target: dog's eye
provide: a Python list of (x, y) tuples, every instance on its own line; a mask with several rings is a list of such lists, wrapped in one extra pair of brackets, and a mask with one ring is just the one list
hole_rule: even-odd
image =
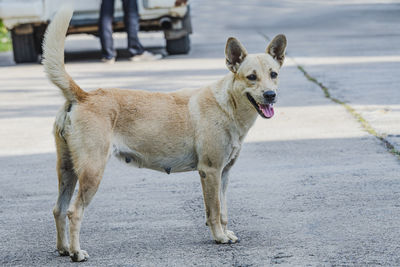
[(272, 71), (270, 74), (270, 77), (273, 79), (277, 78), (278, 74), (276, 72)]
[(253, 81), (257, 79), (257, 76), (255, 74), (251, 74), (247, 76), (247, 79)]

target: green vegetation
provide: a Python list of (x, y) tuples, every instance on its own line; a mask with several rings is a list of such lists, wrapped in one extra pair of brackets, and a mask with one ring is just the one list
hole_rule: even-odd
[(10, 34), (5, 27), (2, 21), (0, 19), (0, 52), (8, 51), (12, 49), (12, 45), (10, 37)]

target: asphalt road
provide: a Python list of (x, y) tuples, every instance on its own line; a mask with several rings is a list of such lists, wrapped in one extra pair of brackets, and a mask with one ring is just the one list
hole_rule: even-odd
[[(113, 159), (109, 162), (99, 190), (85, 214), (81, 234), (81, 245), (92, 257), (81, 266), (267, 266), (272, 265), (293, 266), (400, 266), (400, 158), (390, 153), (381, 140), (367, 132), (359, 121), (342, 106), (326, 98), (320, 86), (306, 78), (297, 66), (301, 66), (309, 75), (325, 86), (332, 96), (350, 105), (382, 137), (397, 149), (400, 143), (399, 42), (400, 5), (398, 1), (227, 1), (193, 1), (192, 7), (194, 30), (191, 53), (187, 56), (168, 57), (158, 62), (132, 63), (122, 56), (115, 65), (104, 65), (98, 61), (98, 39), (85, 36), (72, 36), (67, 39), (67, 69), (81, 87), (87, 90), (111, 87), (167, 91), (185, 87), (199, 87), (210, 83), (227, 73), (223, 57), (225, 42), (228, 36), (237, 36), (252, 54), (264, 52), (268, 39), (280, 32), (288, 36), (288, 59), (280, 75), (280, 90), (274, 118), (270, 120), (259, 119), (248, 135), (240, 157), (232, 172), (228, 192), (229, 226), (242, 239), (238, 245), (216, 245), (205, 225), (201, 188), (198, 174), (194, 172), (168, 175), (150, 170), (130, 168)], [(53, 118), (63, 100), (58, 90), (47, 81), (40, 65), (30, 64), (14, 66), (9, 52), (0, 55), (0, 192), (0, 266), (53, 266), (76, 265), (66, 257), (59, 257), (55, 250), (55, 227), (51, 211), (57, 196), (54, 141), (51, 134)], [(153, 51), (163, 51), (163, 42), (161, 34), (143, 34), (142, 38), (145, 45)], [(117, 36), (119, 48), (124, 46), (124, 36)]]

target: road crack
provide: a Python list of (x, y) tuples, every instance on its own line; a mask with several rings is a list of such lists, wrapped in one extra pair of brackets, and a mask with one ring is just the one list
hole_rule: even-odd
[(400, 159), (400, 151), (395, 148), (393, 144), (386, 139), (386, 135), (381, 134), (377, 132), (363, 116), (352, 107), (348, 104), (341, 100), (332, 96), (329, 91), (327, 87), (309, 74), (303, 67), (295, 63), (296, 67), (302, 72), (307, 79), (320, 87), (324, 94), (326, 98), (330, 99), (333, 102), (342, 105), (361, 125), (364, 130), (378, 139), (385, 147), (388, 151), (399, 159)]

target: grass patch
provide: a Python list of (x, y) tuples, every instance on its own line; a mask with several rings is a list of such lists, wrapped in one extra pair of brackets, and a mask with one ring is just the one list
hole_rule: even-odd
[(0, 21), (0, 52), (10, 51), (12, 49), (12, 45), (11, 41), (10, 34), (6, 28), (1, 20)]

